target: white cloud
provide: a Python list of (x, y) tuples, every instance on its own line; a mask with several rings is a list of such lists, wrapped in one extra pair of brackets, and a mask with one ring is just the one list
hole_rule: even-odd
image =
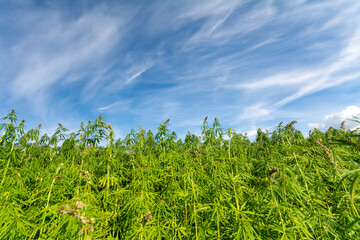
[(195, 20), (211, 16), (221, 16), (225, 14), (233, 11), (234, 9), (243, 4), (244, 1), (235, 1), (229, 0), (231, 1), (214, 0), (216, 1), (204, 1), (192, 2), (184, 8), (178, 17), (178, 19), (183, 19), (187, 21), (189, 20), (187, 19)]
[[(280, 99), (273, 101), (259, 102), (256, 104), (265, 105), (267, 109), (277, 110), (285, 105), (310, 94), (318, 92), (325, 89), (343, 84), (350, 81), (354, 81), (360, 79), (360, 71), (358, 67), (360, 63), (360, 27), (352, 33), (348, 33), (347, 37), (343, 38), (341, 43), (342, 46), (339, 51), (327, 60), (323, 60), (322, 62), (304, 67), (296, 67), (287, 71), (273, 74), (261, 80), (242, 83), (231, 83), (224, 86), (231, 89), (236, 88), (246, 90), (251, 90), (258, 93), (260, 96), (265, 91), (271, 91), (274, 95), (281, 94), (285, 86), (287, 92), (291, 92)], [(354, 22), (360, 22), (360, 17), (354, 17)]]
[[(121, 66), (120, 69), (113, 70), (109, 76), (105, 76), (105, 74), (101, 74), (90, 82), (93, 83), (87, 87), (85, 92), (92, 92), (90, 91), (96, 92), (102, 90), (106, 93), (112, 93), (121, 90), (127, 86), (134, 84), (135, 81), (140, 78), (142, 74), (149, 70), (157, 61), (149, 58), (145, 60), (133, 59), (129, 60), (128, 67)], [(101, 88), (94, 88), (95, 83), (97, 85), (101, 84)], [(109, 80), (108, 82), (105, 82), (105, 78)], [(107, 72), (108, 70), (104, 71)]]
[[(235, 10), (241, 6), (241, 1), (236, 4), (230, 0), (226, 2), (221, 2), (221, 7), (217, 7), (213, 2), (209, 2), (211, 11), (209, 11), (206, 15), (201, 11), (196, 11), (197, 15), (190, 15), (191, 16), (200, 18), (204, 16), (208, 17), (207, 21), (202, 26), (199, 31), (192, 35), (190, 39), (184, 44), (185, 48), (191, 47), (195, 47), (204, 43), (219, 45), (219, 44), (223, 44), (233, 39), (238, 35), (243, 36), (251, 32), (260, 28), (270, 21), (275, 15), (275, 9), (269, 4), (258, 4), (250, 11), (243, 14), (236, 15), (235, 20), (227, 22), (227, 21), (232, 15)], [(189, 16), (188, 14), (184, 16)]]
[(124, 111), (128, 110), (132, 102), (131, 100), (126, 100), (124, 101), (117, 101), (113, 103), (103, 107), (97, 108), (96, 110), (100, 112), (107, 111), (115, 112)]
[(124, 83), (125, 85), (129, 85), (130, 84), (137, 78), (142, 74), (148, 70), (153, 64), (154, 63), (150, 61), (146, 61), (148, 62), (145, 62), (139, 66), (134, 66), (129, 69), (127, 73), (127, 77), (128, 76), (125, 82)]
[[(13, 56), (18, 59), (18, 63), (17, 76), (11, 84), (11, 90), (14, 97), (19, 98), (26, 97), (33, 101), (37, 99), (42, 94), (46, 94), (48, 88), (61, 81), (66, 74), (72, 72), (76, 75), (81, 76), (82, 69), (86, 68), (102, 60), (121, 38), (123, 33), (120, 30), (124, 23), (123, 19), (107, 14), (106, 8), (98, 7), (76, 18), (70, 20), (65, 17), (63, 12), (59, 11), (41, 12), (32, 12), (24, 15), (23, 18), (28, 19), (30, 23), (23, 23), (25, 27), (31, 24), (31, 29), (25, 30), (26, 34), (13, 48)], [(69, 83), (76, 80), (70, 76), (69, 80), (63, 79), (64, 81)]]
[(282, 73), (271, 76), (258, 81), (250, 82), (246, 83), (242, 83), (231, 86), (233, 88), (246, 89), (253, 90), (266, 88), (271, 87), (280, 86), (284, 86), (302, 84), (305, 82), (309, 82), (320, 75), (319, 71), (309, 72), (303, 73), (304, 71), (295, 70), (294, 72)]
[[(357, 66), (360, 55), (360, 27), (354, 34), (344, 41), (345, 46), (340, 51), (337, 56), (335, 56), (333, 62), (324, 62), (322, 66), (314, 68), (302, 69), (295, 69), (288, 72), (277, 74), (263, 79), (259, 81), (231, 85), (230, 88), (249, 89), (259, 89), (277, 86), (292, 86), (299, 89), (293, 96), (289, 96), (289, 100), (285, 100), (282, 104), (287, 104), (290, 100), (294, 100), (304, 95), (330, 87), (341, 84), (347, 81), (354, 80), (360, 76), (360, 71), (356, 71), (351, 73), (342, 74), (340, 77), (337, 75), (340, 71)], [(303, 87), (298, 88), (299, 84)]]
[(270, 109), (263, 105), (259, 104), (255, 104), (246, 108), (239, 119), (243, 120), (244, 119), (257, 119), (268, 115), (271, 113), (271, 109)]
[(320, 123), (310, 123), (308, 124), (308, 128), (312, 129), (316, 128), (322, 130), (320, 131), (325, 131), (329, 128), (331, 127), (336, 128), (340, 128), (342, 122), (345, 121), (345, 125), (346, 129), (350, 129), (353, 130), (359, 127), (360, 127), (360, 122), (351, 121), (354, 120), (354, 116), (359, 118), (360, 114), (360, 108), (356, 106), (352, 105), (354, 106), (349, 106), (344, 109), (343, 111), (325, 116), (322, 122)]
[(360, 57), (360, 27), (359, 27), (351, 38), (348, 39), (346, 46), (342, 51), (340, 54), (342, 64), (350, 63), (356, 60)]

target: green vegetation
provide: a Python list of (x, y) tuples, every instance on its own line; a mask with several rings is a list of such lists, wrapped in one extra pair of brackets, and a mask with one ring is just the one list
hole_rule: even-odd
[(53, 136), (40, 136), (40, 127), (26, 131), (24, 121), (18, 122), (16, 113), (13, 111), (1, 120), (0, 132), (0, 239), (200, 239), (360, 239), (359, 199), (360, 157), (360, 131), (346, 131), (344, 126), (340, 130), (331, 128), (325, 133), (314, 130), (307, 139), (290, 123), (285, 126), (281, 124), (272, 132), (264, 132), (259, 129), (256, 139), (252, 142), (244, 135), (236, 133), (230, 129), (224, 131), (216, 119), (212, 125), (205, 119), (200, 137), (188, 132), (184, 140), (177, 140), (176, 134), (168, 129), (168, 120), (159, 126), (155, 134), (140, 127), (137, 132), (132, 130), (123, 140), (115, 140), (112, 128), (101, 116), (86, 125), (81, 124), (79, 132), (70, 133), (60, 124)]

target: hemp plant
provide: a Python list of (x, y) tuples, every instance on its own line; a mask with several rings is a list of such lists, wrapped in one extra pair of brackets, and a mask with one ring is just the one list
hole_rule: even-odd
[(339, 129), (330, 127), (327, 131), (313, 130), (306, 138), (295, 127), (295, 121), (280, 125), (273, 131), (259, 129), (255, 140), (250, 141), (247, 134), (239, 133), (232, 128), (224, 130), (216, 117), (211, 125), (206, 117), (200, 129), (201, 136), (188, 132), (183, 139), (179, 139), (176, 132), (169, 130), (169, 119), (164, 122), (153, 132), (139, 127), (137, 131), (131, 130), (124, 139), (116, 139), (113, 127), (100, 116), (87, 124), (81, 123), (79, 130), (71, 133), (60, 124), (53, 135), (41, 134), (41, 126), (26, 131), (25, 121), (18, 122), (15, 110), (0, 119), (0, 239), (360, 239), (360, 190), (359, 186), (360, 172), (359, 130), (346, 130), (345, 122)]

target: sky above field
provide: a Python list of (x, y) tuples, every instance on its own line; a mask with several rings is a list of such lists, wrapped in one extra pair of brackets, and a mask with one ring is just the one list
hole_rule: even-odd
[[(296, 127), (306, 133), (314, 127), (324, 130), (331, 126), (340, 127), (340, 122), (360, 113), (360, 1), (317, 0), (265, 1), (218, 0), (210, 1), (140, 1), (34, 1), (0, 1), (0, 117), (4, 116), (14, 108), (20, 119), (25, 119), (29, 129), (41, 123), (45, 131), (52, 132), (59, 122), (72, 131), (78, 130), (81, 121), (93, 120), (100, 114), (116, 129), (118, 137), (123, 137), (132, 129), (144, 128), (154, 130), (166, 119), (170, 119), (170, 130), (176, 130), (181, 137), (189, 131), (199, 135), (203, 119), (208, 116), (211, 124), (213, 118), (217, 117), (222, 125), (253, 136), (258, 128), (273, 130), (280, 122), (298, 121)], [(359, 126), (348, 120), (346, 127), (353, 128)]]

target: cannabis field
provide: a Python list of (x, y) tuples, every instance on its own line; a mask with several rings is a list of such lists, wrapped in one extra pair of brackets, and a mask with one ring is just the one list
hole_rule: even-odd
[(360, 189), (358, 181), (360, 174), (360, 136), (358, 130), (348, 131), (343, 124), (341, 129), (330, 128), (325, 133), (315, 129), (306, 138), (293, 126), (296, 122), (280, 125), (272, 132), (258, 130), (255, 141), (250, 141), (247, 136), (221, 127), (217, 119), (211, 124), (205, 119), (200, 137), (189, 132), (184, 139), (178, 139), (175, 132), (169, 130), (169, 120), (163, 122), (154, 133), (143, 129), (133, 130), (123, 139), (116, 139), (111, 126), (100, 115), (95, 121), (82, 124), (77, 132), (70, 133), (61, 123), (52, 136), (41, 135), (41, 126), (26, 130), (24, 121), (19, 121), (13, 111), (1, 119), (0, 160), (0, 239), (306, 239), (360, 239)]

